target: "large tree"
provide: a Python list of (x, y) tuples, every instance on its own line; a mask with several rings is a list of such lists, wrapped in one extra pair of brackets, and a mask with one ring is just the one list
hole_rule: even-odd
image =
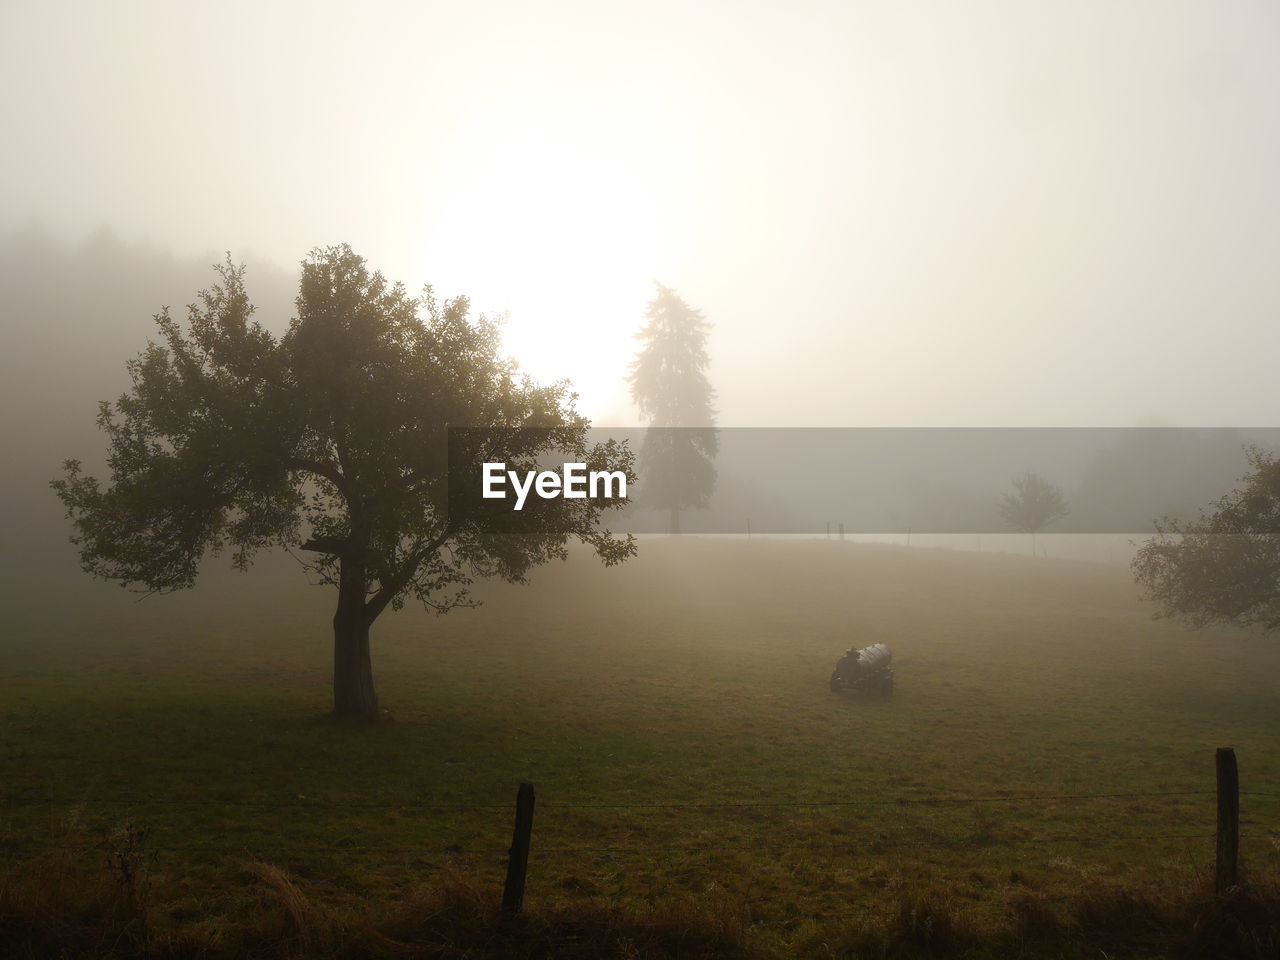
[(1260, 450), (1249, 451), (1252, 472), (1243, 478), (1243, 486), (1216, 501), (1197, 521), (1181, 523), (1167, 519), (1157, 524), (1157, 535), (1140, 548), (1132, 563), (1132, 570), (1147, 599), (1158, 603), (1163, 614), (1198, 628), (1220, 622), (1271, 630), (1280, 629), (1280, 461)]
[(998, 513), (1011, 529), (1031, 534), (1031, 553), (1036, 554), (1036, 534), (1069, 513), (1069, 508), (1061, 489), (1036, 473), (1028, 472), (1013, 480), (1011, 490), (1005, 493), (997, 505)]
[(675, 291), (658, 284), (656, 295), (646, 308), (645, 324), (636, 337), (642, 344), (628, 376), (632, 397), (649, 426), (640, 453), (643, 498), (652, 506), (670, 511), (670, 532), (679, 534), (681, 509), (708, 506), (717, 475), (712, 461), (719, 447), (713, 403), (715, 394), (705, 373), (709, 363), (706, 341), (710, 325), (701, 312), (690, 307)]
[(539, 387), (500, 354), (499, 328), (484, 317), (471, 320), (467, 298), (438, 301), (427, 287), (420, 299), (389, 283), (346, 245), (314, 251), (302, 267), (295, 319), (279, 339), (257, 322), (244, 286), (244, 269), (228, 262), (219, 268), (221, 282), (201, 294), (184, 327), (165, 310), (155, 317), (161, 336), (128, 365), (133, 388), (113, 404), (102, 402), (97, 422), (108, 435), (110, 482), (105, 488), (72, 459), (53, 485), (74, 523), (83, 566), (89, 573), (146, 591), (164, 592), (193, 586), (202, 556), (228, 548), (242, 570), (256, 551), (276, 544), (311, 552), (323, 582), (338, 588), (334, 632), (334, 711), (340, 718), (378, 717), (370, 654), (370, 626), (387, 607), (398, 609), (410, 596), (441, 612), (470, 601), (467, 587), (477, 575), (520, 582), (533, 566), (564, 555), (570, 537), (590, 545), (607, 565), (634, 554), (634, 542), (600, 527), (602, 500), (540, 500), (536, 516), (516, 534), (496, 530), (477, 512), (448, 510), (449, 426), (468, 426), (472, 456), (525, 468), (556, 451), (600, 469), (633, 470), (631, 453), (614, 443), (587, 447), (588, 422), (574, 411), (566, 383)]

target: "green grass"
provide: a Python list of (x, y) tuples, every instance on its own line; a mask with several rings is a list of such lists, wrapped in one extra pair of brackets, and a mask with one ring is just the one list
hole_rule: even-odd
[[(412, 610), (386, 615), (374, 630), (374, 673), (389, 722), (361, 728), (327, 720), (330, 594), (274, 569), (245, 577), (216, 576), (189, 595), (145, 600), (90, 584), (11, 598), (10, 634), (0, 647), (0, 840), (12, 865), (30, 871), (58, 843), (78, 848), (129, 823), (147, 828), (156, 929), (230, 924), (264, 894), (248, 863), (278, 866), (311, 903), (334, 907), (403, 900), (416, 885), (441, 875), (465, 877), (483, 901), (501, 884), (517, 782), (531, 779), (539, 789), (528, 900), (531, 915), (566, 909), (644, 910), (681, 900), (734, 919), (755, 953), (810, 951), (836, 917), (893, 928), (913, 897), (937, 897), (978, 931), (1005, 926), (1029, 896), (1050, 912), (1088, 892), (1125, 888), (1156, 895), (1201, 888), (1212, 869), (1213, 748), (1236, 746), (1244, 790), (1280, 795), (1280, 642), (1231, 630), (1188, 632), (1150, 616), (1122, 567), (822, 541), (722, 541), (647, 539), (635, 561), (607, 571), (584, 555), (536, 572), (530, 587), (486, 586), (483, 607), (439, 617)], [(826, 689), (832, 663), (847, 646), (889, 643), (898, 679), (893, 699), (839, 697)], [(1264, 876), (1280, 865), (1280, 797), (1244, 796), (1245, 867)], [(1193, 796), (972, 803), (964, 798), (1196, 792)]]

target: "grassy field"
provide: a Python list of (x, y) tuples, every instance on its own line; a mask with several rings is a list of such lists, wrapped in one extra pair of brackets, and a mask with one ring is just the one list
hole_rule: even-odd
[[(1273, 883), (1280, 858), (1280, 642), (1231, 630), (1191, 632), (1152, 619), (1122, 567), (825, 541), (723, 541), (647, 539), (635, 561), (608, 571), (583, 555), (537, 572), (530, 587), (486, 586), (483, 607), (439, 617), (406, 608), (375, 627), (374, 670), (388, 723), (343, 727), (327, 720), (331, 592), (306, 586), (297, 572), (213, 578), (192, 594), (137, 602), (117, 589), (83, 584), (56, 594), (15, 596), (0, 653), (0, 837), (9, 867), (0, 902), (4, 943), (32, 955), (73, 949), (127, 952), (138, 938), (92, 941), (89, 920), (59, 919), (53, 884), (96, 891), (145, 930), (151, 953), (190, 954), (384, 951), (388, 955), (896, 955), (979, 955), (1162, 956), (1171, 948), (1155, 914), (1196, 904), (1212, 871), (1213, 748), (1234, 745), (1241, 762), (1244, 866)], [(518, 781), (538, 786), (525, 934), (480, 938), (500, 891)], [(890, 700), (832, 695), (826, 680), (841, 651), (878, 641), (892, 646), (898, 689)], [(1265, 909), (1242, 940), (1270, 950), (1277, 920)]]

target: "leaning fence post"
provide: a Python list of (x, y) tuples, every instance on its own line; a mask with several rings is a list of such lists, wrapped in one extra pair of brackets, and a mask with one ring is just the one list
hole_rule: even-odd
[(523, 782), (518, 787), (513, 838), (509, 853), (507, 872), (500, 914), (505, 921), (519, 916), (523, 902), (532, 829), (535, 797), (534, 787), (531, 783)]
[(1218, 748), (1216, 753), (1217, 808), (1216, 861), (1216, 892), (1223, 895), (1231, 888), (1237, 885), (1238, 874), (1239, 824), (1239, 781), (1237, 761), (1233, 748)]

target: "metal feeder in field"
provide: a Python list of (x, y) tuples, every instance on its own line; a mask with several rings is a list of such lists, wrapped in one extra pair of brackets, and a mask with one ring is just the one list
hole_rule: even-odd
[(830, 686), (833, 692), (864, 692), (888, 696), (893, 692), (894, 675), (890, 666), (892, 655), (888, 647), (881, 642), (859, 649), (849, 649), (837, 663), (830, 679)]

